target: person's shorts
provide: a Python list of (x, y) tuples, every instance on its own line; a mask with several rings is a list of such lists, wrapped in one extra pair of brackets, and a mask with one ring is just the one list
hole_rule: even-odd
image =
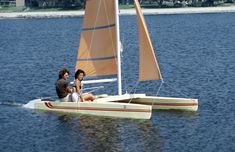
[(72, 93), (72, 102), (79, 102), (80, 100), (80, 96), (77, 92), (73, 92), (75, 93)]

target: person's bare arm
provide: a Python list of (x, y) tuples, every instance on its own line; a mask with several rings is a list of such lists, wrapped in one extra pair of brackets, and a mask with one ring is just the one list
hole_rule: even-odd
[(82, 102), (84, 102), (84, 99), (82, 95), (80, 90), (81, 82), (77, 80), (75, 82), (76, 90), (79, 95)]

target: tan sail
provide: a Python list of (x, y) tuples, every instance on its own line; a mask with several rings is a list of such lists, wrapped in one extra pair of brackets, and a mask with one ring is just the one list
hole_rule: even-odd
[(137, 14), (137, 18), (139, 35), (139, 47), (140, 51), (139, 58), (139, 81), (154, 80), (162, 80), (162, 76), (158, 65), (157, 60), (155, 56), (151, 41), (149, 35), (141, 10), (138, 0), (134, 0), (136, 10)]
[(86, 6), (83, 24), (83, 28), (81, 34), (76, 66), (76, 70), (78, 69), (82, 69), (86, 72), (87, 76), (93, 76), (112, 75), (117, 74), (117, 65), (116, 61), (117, 55), (116, 46), (115, 11), (115, 7), (114, 0), (86, 0)]

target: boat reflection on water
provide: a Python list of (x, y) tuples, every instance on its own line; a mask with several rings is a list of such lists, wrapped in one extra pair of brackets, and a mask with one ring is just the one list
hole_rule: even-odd
[[(66, 150), (93, 151), (138, 151), (161, 151), (165, 148), (169, 146), (168, 139), (176, 135), (176, 132), (180, 132), (184, 131), (188, 132), (189, 130), (196, 131), (198, 127), (198, 122), (199, 115), (197, 112), (177, 111), (169, 110), (171, 111), (159, 110), (153, 112), (152, 118), (150, 120), (128, 119), (124, 119), (109, 117), (101, 117), (78, 114), (59, 113), (51, 112), (40, 112), (46, 119), (50, 119), (46, 122), (48, 123), (47, 130), (51, 130), (47, 134), (51, 136), (48, 140), (49, 143), (58, 145), (53, 149), (58, 150), (62, 148)], [(170, 135), (167, 133), (170, 132)], [(175, 129), (180, 128), (182, 129)]]
[(58, 132), (63, 132), (63, 136), (58, 136), (58, 140), (64, 141), (67, 135), (69, 137), (69, 141), (72, 149), (79, 146), (79, 151), (137, 151), (161, 151), (164, 144), (164, 141), (160, 134), (159, 127), (158, 125), (154, 125), (151, 120), (144, 120), (122, 119), (102, 117), (96, 117), (92, 116), (82, 115), (77, 116), (69, 114), (70, 115), (60, 115), (58, 118), (59, 121)]
[(153, 110), (153, 113), (160, 114), (158, 113), (163, 114), (165, 114), (170, 116), (174, 116), (183, 117), (187, 119), (196, 119), (199, 115), (199, 113), (194, 111), (190, 111), (178, 110)]

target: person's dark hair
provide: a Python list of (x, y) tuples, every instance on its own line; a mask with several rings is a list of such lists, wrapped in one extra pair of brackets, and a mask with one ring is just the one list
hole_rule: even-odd
[(84, 76), (86, 75), (84, 71), (80, 69), (79, 68), (76, 72), (74, 77), (75, 77), (76, 80), (81, 72), (82, 74), (83, 72)]
[(60, 69), (59, 75), (59, 79), (63, 78), (64, 74), (67, 73), (69, 74), (69, 71), (65, 68), (61, 70)]

